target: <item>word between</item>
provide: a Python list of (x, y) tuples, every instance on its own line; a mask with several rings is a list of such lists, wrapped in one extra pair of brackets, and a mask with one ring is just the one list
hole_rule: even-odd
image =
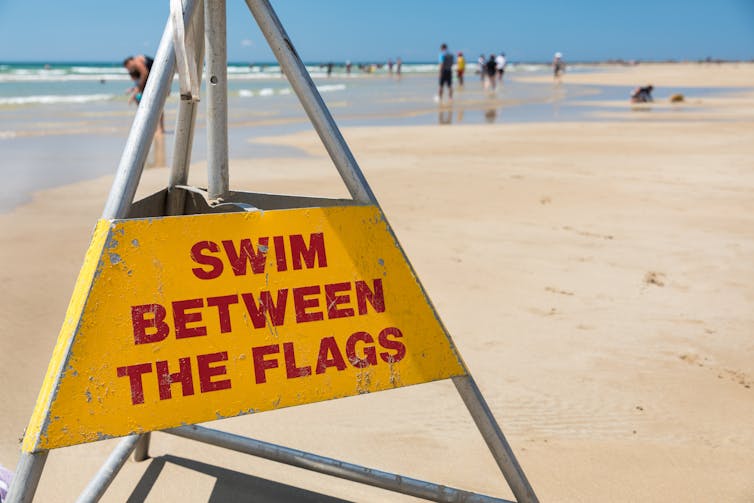
[[(212, 315), (211, 321), (217, 321), (221, 334), (233, 331), (232, 317), (247, 316), (254, 328), (261, 329), (267, 325), (267, 318), (273, 327), (285, 325), (289, 303), (297, 324), (317, 321), (368, 315), (370, 305), (375, 313), (385, 313), (385, 301), (382, 279), (377, 278), (372, 281), (372, 286), (363, 280), (280, 289), (273, 294), (270, 290), (261, 290), (256, 297), (252, 292), (174, 301), (168, 305), (172, 312), (172, 326), (176, 339), (204, 336), (208, 333), (207, 326), (201, 324)], [(155, 303), (131, 306), (131, 319), (135, 345), (164, 341), (171, 332), (166, 305)]]

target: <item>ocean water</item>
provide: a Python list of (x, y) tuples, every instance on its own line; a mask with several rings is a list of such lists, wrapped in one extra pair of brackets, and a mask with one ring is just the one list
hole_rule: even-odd
[[(0, 211), (6, 211), (28, 200), (32, 191), (113, 173), (117, 167), (136, 108), (128, 104), (126, 91), (133, 85), (121, 63), (21, 64), (0, 64), (0, 175), (5, 182), (0, 188)], [(467, 65), (466, 86), (457, 88), (452, 106), (438, 106), (436, 63), (411, 63), (403, 65), (400, 77), (389, 72), (386, 66), (353, 67), (350, 74), (340, 65), (328, 76), (325, 65), (308, 63), (307, 68), (330, 111), (340, 127), (470, 124), (537, 121), (590, 120), (589, 100), (627, 99), (631, 88), (570, 85), (533, 84), (516, 80), (522, 75), (550, 75), (550, 65), (510, 65), (506, 71), (505, 84), (492, 95), (484, 90), (474, 64)], [(283, 149), (262, 147), (248, 142), (250, 138), (283, 134), (311, 128), (310, 123), (277, 64), (250, 65), (230, 64), (228, 70), (229, 155), (232, 159), (293, 154)], [(176, 78), (165, 108), (167, 158), (161, 159), (149, 158), (152, 163), (169, 163), (177, 107), (179, 100)], [(204, 160), (206, 152), (203, 107), (199, 108), (192, 161)], [(571, 66), (568, 72), (601, 71), (592, 67)]]

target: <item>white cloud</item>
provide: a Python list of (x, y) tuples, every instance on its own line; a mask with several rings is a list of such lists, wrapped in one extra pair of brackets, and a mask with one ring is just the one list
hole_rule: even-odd
[(241, 42), (241, 46), (244, 47), (251, 47), (255, 45), (253, 41), (250, 39), (243, 39)]

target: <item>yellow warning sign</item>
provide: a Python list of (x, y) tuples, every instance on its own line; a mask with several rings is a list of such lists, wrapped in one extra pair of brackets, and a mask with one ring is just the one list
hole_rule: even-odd
[(377, 206), (348, 206), (109, 221), (99, 221), (83, 266), (23, 446), (27, 453), (102, 439), (405, 386), (466, 374), (465, 368)]

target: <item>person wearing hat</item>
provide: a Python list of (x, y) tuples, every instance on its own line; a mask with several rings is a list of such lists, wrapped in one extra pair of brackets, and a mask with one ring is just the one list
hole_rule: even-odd
[(553, 61), (552, 66), (553, 64), (554, 79), (559, 81), (561, 79), (562, 75), (565, 71), (565, 64), (562, 58), (562, 54), (560, 52), (556, 52)]

